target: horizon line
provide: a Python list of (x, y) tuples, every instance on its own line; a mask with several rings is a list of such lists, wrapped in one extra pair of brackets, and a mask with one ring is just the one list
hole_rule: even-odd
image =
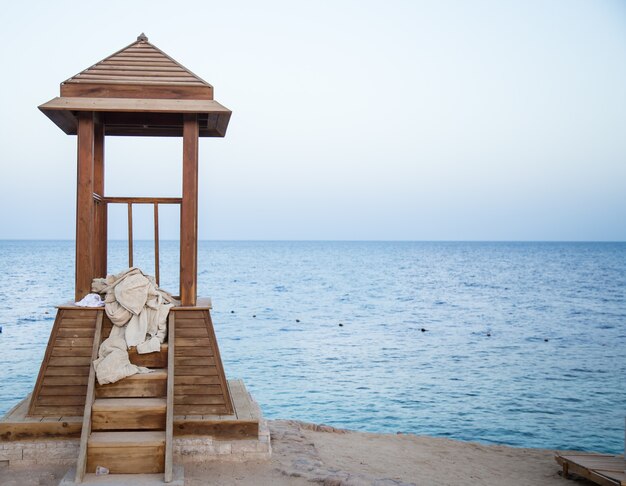
[[(496, 239), (492, 240), (482, 239), (461, 239), (457, 240), (445, 239), (198, 239), (197, 242), (288, 242), (324, 242), (333, 243), (337, 242), (372, 243), (626, 243), (626, 240), (560, 240), (556, 239), (538, 240), (531, 239), (525, 240), (518, 240)], [(0, 242), (11, 241), (15, 242), (24, 241), (33, 242), (37, 241), (70, 242), (75, 242), (75, 239), (46, 238), (0, 238)], [(133, 242), (154, 242), (154, 239), (133, 239)], [(106, 242), (128, 242), (128, 239), (110, 239)], [(179, 242), (179, 239), (159, 239), (159, 242)]]

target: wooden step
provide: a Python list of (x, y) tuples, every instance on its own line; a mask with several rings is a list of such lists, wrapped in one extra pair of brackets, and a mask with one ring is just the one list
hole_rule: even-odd
[(165, 431), (133, 431), (131, 432), (93, 432), (89, 438), (87, 452), (87, 473), (94, 473), (97, 466), (103, 466), (109, 469), (110, 474), (122, 474), (127, 473), (140, 474), (159, 473), (164, 471)]
[(165, 368), (159, 368), (150, 373), (138, 374), (130, 376), (112, 384), (102, 385), (96, 384), (96, 398), (102, 398), (139, 397), (166, 397), (167, 371)]
[(168, 343), (163, 343), (159, 352), (144, 354), (138, 354), (135, 347), (128, 350), (130, 362), (136, 365), (151, 368), (167, 368), (168, 347)]
[(99, 398), (94, 401), (92, 408), (92, 430), (96, 431), (115, 430), (161, 430), (165, 428), (166, 414), (166, 398)]

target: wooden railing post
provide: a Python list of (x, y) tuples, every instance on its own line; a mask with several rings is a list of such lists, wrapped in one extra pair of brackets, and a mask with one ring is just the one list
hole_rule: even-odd
[(196, 114), (189, 115), (185, 114), (183, 125), (183, 164), (181, 218), (180, 256), (180, 290), (181, 302), (183, 306), (195, 306), (197, 295), (197, 242), (198, 178), (198, 148), (199, 126)]
[(128, 249), (129, 255), (128, 259), (129, 263), (129, 268), (133, 267), (133, 231), (132, 208), (132, 202), (127, 202), (128, 210)]
[(78, 121), (77, 192), (76, 243), (75, 299), (78, 301), (91, 291), (91, 283), (94, 276), (94, 249), (93, 244), (95, 204), (93, 199), (94, 185), (94, 112), (78, 112)]
[[(95, 205), (94, 232), (93, 242), (94, 246), (94, 268), (93, 273), (94, 277), (105, 277), (107, 272), (107, 221), (108, 215), (107, 208), (107, 204), (101, 201), (96, 201)], [(104, 124), (98, 119), (96, 119), (94, 129), (94, 183), (93, 192), (102, 197), (104, 193)]]
[(154, 234), (155, 256), (155, 277), (157, 286), (160, 285), (159, 257), (159, 227), (158, 225), (159, 221), (158, 206), (158, 202), (154, 202)]

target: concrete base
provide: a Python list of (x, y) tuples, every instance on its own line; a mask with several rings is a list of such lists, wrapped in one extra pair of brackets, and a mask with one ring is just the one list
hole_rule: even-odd
[[(86, 474), (82, 484), (104, 486), (126, 486), (130, 485), (139, 486), (153, 486), (157, 485), (180, 486), (184, 486), (184, 469), (183, 465), (173, 464), (173, 477), (171, 483), (165, 483), (163, 474), (116, 474), (97, 476), (94, 474)], [(74, 480), (76, 472), (76, 468), (72, 467), (66, 474), (59, 484), (59, 486), (75, 486)]]
[[(269, 428), (263, 417), (259, 406), (246, 389), (241, 380), (230, 380), (229, 384), (237, 414), (230, 416), (175, 416), (173, 444), (173, 454), (174, 462), (180, 464), (212, 461), (229, 462), (244, 462), (248, 460), (262, 460), (271, 458), (271, 445)], [(0, 425), (4, 424), (7, 439), (0, 438), (0, 466), (25, 466), (41, 464), (75, 465), (79, 454), (79, 437), (55, 437), (33, 434), (28, 439), (10, 440), (32, 429), (32, 424), (52, 424), (63, 423), (49, 418), (33, 418), (25, 415), (26, 399), (3, 418)]]
[(183, 463), (191, 463), (215, 461), (226, 462), (244, 462), (250, 460), (265, 460), (271, 458), (271, 445), (269, 429), (266, 420), (260, 420), (258, 437), (254, 439), (232, 440), (221, 440), (208, 436), (187, 436), (174, 438), (174, 457), (176, 461)]
[[(258, 437), (254, 439), (225, 440), (207, 436), (191, 436), (175, 437), (173, 441), (173, 451), (174, 461), (181, 464), (213, 461), (228, 462), (244, 462), (248, 460), (263, 460), (271, 458), (271, 448), (270, 433), (266, 421), (262, 420), (259, 424), (259, 430)], [(75, 465), (79, 451), (79, 439), (41, 439), (38, 440), (0, 443), (0, 464), (5, 463), (12, 466), (26, 466), (38, 464), (52, 464)]]

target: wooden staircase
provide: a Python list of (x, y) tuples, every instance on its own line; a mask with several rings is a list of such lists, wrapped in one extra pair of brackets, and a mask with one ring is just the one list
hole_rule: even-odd
[[(174, 382), (174, 349), (175, 315), (170, 313), (168, 330), (170, 346), (163, 344), (160, 352), (141, 355), (134, 352), (128, 354), (133, 364), (153, 369), (151, 373), (134, 375), (109, 385), (100, 385), (95, 382), (95, 373), (92, 365), (90, 372), (85, 406), (79, 456), (77, 465), (75, 483), (82, 482), (86, 473), (95, 473), (96, 466), (108, 467), (110, 474), (145, 474), (164, 473), (165, 482), (172, 481), (172, 449)], [(92, 360), (96, 358), (102, 327), (102, 319), (98, 320), (96, 328)]]

